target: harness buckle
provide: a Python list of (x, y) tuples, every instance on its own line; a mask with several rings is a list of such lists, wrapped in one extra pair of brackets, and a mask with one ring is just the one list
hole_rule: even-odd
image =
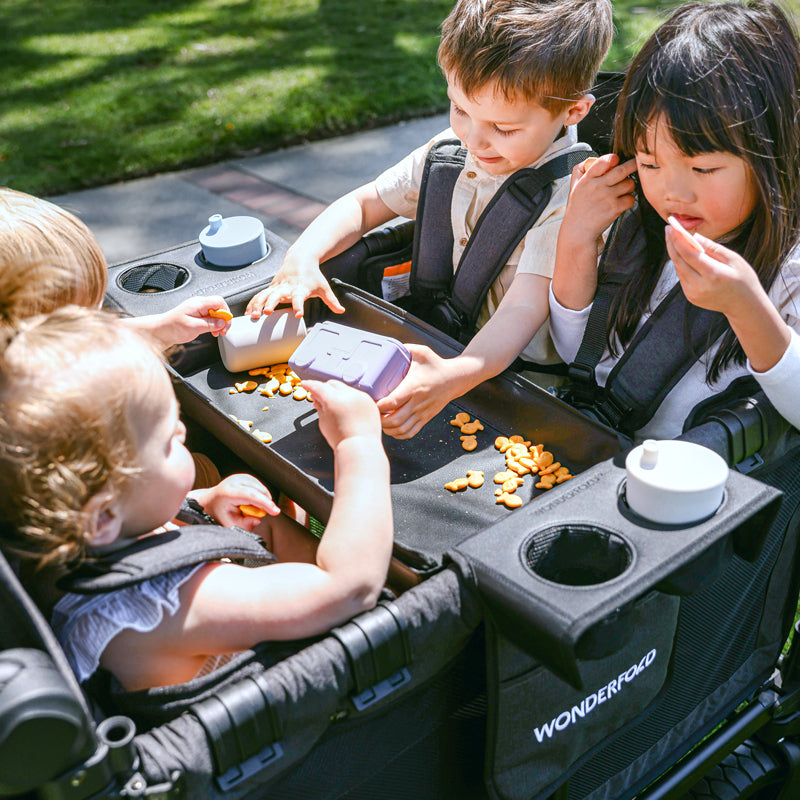
[(580, 385), (594, 386), (596, 384), (595, 371), (593, 366), (584, 364), (577, 362), (573, 362), (568, 366), (567, 373), (569, 379)]
[(432, 326), (455, 339), (461, 341), (464, 332), (465, 322), (463, 315), (453, 306), (451, 298), (443, 293), (435, 298), (433, 304), (428, 311), (425, 318)]
[(632, 409), (629, 405), (622, 403), (616, 395), (609, 391), (605, 391), (601, 400), (598, 402), (595, 410), (599, 417), (611, 427), (615, 429), (619, 429), (624, 419), (631, 413)]

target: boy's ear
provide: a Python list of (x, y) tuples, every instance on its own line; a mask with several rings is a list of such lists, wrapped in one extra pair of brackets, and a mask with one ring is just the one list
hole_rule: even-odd
[(85, 515), (85, 534), (88, 544), (93, 547), (110, 544), (118, 538), (121, 532), (122, 518), (115, 512), (114, 505), (115, 497), (111, 492), (101, 491), (90, 498), (84, 506), (83, 510)]
[(567, 126), (576, 124), (585, 118), (594, 103), (596, 98), (591, 94), (587, 93), (577, 100), (568, 108), (566, 117), (564, 123)]

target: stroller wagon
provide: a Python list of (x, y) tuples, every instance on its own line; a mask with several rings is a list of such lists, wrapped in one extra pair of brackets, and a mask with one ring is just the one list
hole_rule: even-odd
[[(453, 402), (411, 442), (388, 441), (397, 540), (386, 597), (375, 608), (314, 641), (257, 645), (210, 675), (176, 687), (125, 693), (109, 679), (78, 687), (48, 626), (5, 561), (0, 558), (0, 796), (75, 798), (147, 797), (312, 799), (499, 798), (503, 800), (623, 800), (627, 798), (782, 798), (800, 796), (797, 773), (800, 670), (796, 637), (783, 655), (797, 604), (800, 519), (800, 449), (759, 396), (737, 397), (684, 435), (712, 446), (733, 464), (721, 506), (710, 518), (685, 526), (653, 526), (632, 513), (623, 499), (625, 438), (509, 371)], [(333, 469), (311, 407), (286, 397), (269, 405), (270, 445), (257, 440), (238, 420), (256, 415), (253, 396), (229, 390), (242, 376), (225, 371), (214, 340), (207, 336), (188, 347), (170, 366), (194, 447), (208, 453), (224, 472), (247, 469), (293, 498), (324, 524), (330, 509)], [(111, 267), (108, 304), (134, 314), (156, 312), (200, 291), (223, 293), (235, 314), (279, 266), (287, 244), (268, 232), (268, 255), (248, 268), (224, 271), (204, 262), (197, 242)], [(354, 285), (367, 258), (387, 259), (408, 244), (408, 233), (394, 229), (367, 237), (327, 267), (345, 311), (344, 324), (427, 345), (446, 357), (458, 351), (460, 343), (405, 311)], [(495, 503), (490, 490), (451, 494), (441, 487), (477, 464), (488, 476), (498, 469), (494, 438), (513, 433), (545, 443), (575, 476), (552, 490), (527, 489), (527, 504), (513, 511)], [(460, 410), (482, 420), (478, 449), (467, 454), (449, 420)], [(325, 320), (328, 311), (319, 304), (309, 309), (309, 322)]]

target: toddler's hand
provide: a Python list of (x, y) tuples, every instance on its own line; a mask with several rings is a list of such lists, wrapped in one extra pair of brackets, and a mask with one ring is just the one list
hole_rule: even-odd
[(302, 385), (311, 393), (314, 405), (319, 415), (320, 429), (331, 447), (335, 449), (340, 442), (347, 438), (361, 436), (373, 438), (380, 440), (381, 433), (380, 418), (376, 404), (368, 394), (336, 380), (323, 381), (305, 380)]
[(408, 344), (407, 347), (412, 356), (412, 362), (406, 375), (398, 386), (388, 395), (378, 402), (378, 408), (382, 415), (381, 421), (384, 432), (395, 438), (402, 439), (411, 438), (453, 398), (448, 390), (447, 359), (442, 358), (427, 346)]
[(203, 508), (206, 513), (225, 526), (237, 526), (251, 531), (259, 524), (261, 517), (245, 512), (239, 507), (248, 506), (262, 510), (270, 516), (278, 515), (280, 510), (266, 487), (256, 478), (247, 474), (235, 474), (225, 478), (215, 486), (205, 489), (194, 490), (190, 494)]
[(262, 313), (269, 314), (281, 303), (291, 302), (296, 318), (302, 317), (304, 301), (310, 297), (320, 297), (335, 313), (344, 313), (344, 308), (336, 297), (328, 282), (323, 275), (318, 264), (297, 260), (288, 253), (282, 265), (267, 288), (259, 292), (249, 301), (245, 313), (250, 315), (254, 320), (259, 319)]
[[(230, 321), (224, 312), (230, 313), (226, 301), (220, 296), (196, 296), (183, 301), (172, 309), (159, 315), (160, 324), (153, 332), (165, 346), (187, 343), (204, 333), (210, 332), (213, 336), (224, 335), (230, 327)], [(223, 311), (221, 316), (212, 316), (211, 311)]]

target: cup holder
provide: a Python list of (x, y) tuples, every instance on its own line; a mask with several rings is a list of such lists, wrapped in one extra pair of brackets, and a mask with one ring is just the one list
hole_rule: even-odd
[(167, 292), (183, 286), (190, 278), (190, 272), (181, 266), (168, 263), (151, 263), (133, 267), (120, 274), (117, 279), (117, 284), (124, 290), (133, 294), (156, 293)]
[(568, 586), (591, 586), (609, 581), (622, 575), (632, 563), (632, 551), (623, 538), (616, 534), (592, 525), (578, 524), (565, 524), (538, 531), (528, 541), (523, 550), (523, 557), (527, 567), (536, 575), (551, 582)]

